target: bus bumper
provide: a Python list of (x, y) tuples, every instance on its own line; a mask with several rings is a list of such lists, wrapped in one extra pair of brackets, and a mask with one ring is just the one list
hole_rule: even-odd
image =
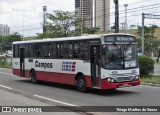
[(133, 81), (127, 82), (113, 83), (111, 83), (106, 80), (102, 80), (102, 87), (100, 87), (104, 90), (111, 89), (121, 88), (124, 87), (128, 87), (140, 85), (140, 80)]

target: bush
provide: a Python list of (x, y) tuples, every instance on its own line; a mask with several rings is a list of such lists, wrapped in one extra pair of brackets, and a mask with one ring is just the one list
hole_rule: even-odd
[(144, 76), (148, 75), (152, 75), (154, 71), (154, 60), (151, 58), (147, 56), (141, 55), (139, 56), (138, 57), (139, 61), (140, 75), (142, 76), (146, 75)]

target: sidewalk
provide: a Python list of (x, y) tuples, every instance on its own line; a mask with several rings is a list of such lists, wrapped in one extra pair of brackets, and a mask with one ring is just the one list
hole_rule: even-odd
[(155, 63), (154, 66), (154, 74), (152, 75), (160, 75), (160, 64), (159, 63)]
[[(1, 88), (0, 89), (0, 106), (3, 106), (1, 107), (6, 106), (56, 106), (56, 105), (47, 104), (46, 102), (42, 102), (33, 98), (28, 97), (24, 95), (18, 94), (14, 92)], [(58, 115), (78, 115), (81, 113), (72, 112), (70, 109), (69, 111), (71, 112), (50, 112), (38, 113), (34, 113), (36, 112), (32, 113), (31, 112), (29, 113), (22, 113), (24, 114), (29, 115), (27, 114), (32, 115), (42, 115), (40, 114), (51, 115), (55, 114)], [(68, 111), (68, 110), (69, 109), (63, 108), (57, 107), (59, 111), (60, 110), (64, 110), (65, 111), (65, 109)], [(19, 112), (15, 112), (17, 113), (12, 113), (12, 115), (16, 115), (19, 114), (17, 115), (23, 114)], [(5, 113), (1, 112), (0, 113), (0, 115), (2, 115)], [(1, 111), (3, 110), (0, 110), (0, 112)], [(7, 114), (6, 112), (5, 114)]]

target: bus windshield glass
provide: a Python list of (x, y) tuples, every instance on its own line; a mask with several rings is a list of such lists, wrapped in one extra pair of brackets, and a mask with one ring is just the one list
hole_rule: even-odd
[(103, 68), (108, 69), (120, 69), (133, 68), (137, 67), (137, 52), (136, 47), (138, 46), (131, 44), (122, 44), (124, 45), (120, 44), (121, 45), (115, 44), (111, 44), (113, 45), (103, 45), (102, 58), (102, 64)]

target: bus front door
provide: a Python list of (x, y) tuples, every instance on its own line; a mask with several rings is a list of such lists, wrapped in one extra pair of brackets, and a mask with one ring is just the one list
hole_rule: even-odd
[(90, 52), (91, 56), (90, 54), (91, 66), (91, 81), (92, 87), (100, 87), (100, 45), (91, 45), (91, 54)]
[(20, 73), (21, 77), (25, 77), (25, 71), (24, 64), (25, 52), (25, 48), (20, 48)]

